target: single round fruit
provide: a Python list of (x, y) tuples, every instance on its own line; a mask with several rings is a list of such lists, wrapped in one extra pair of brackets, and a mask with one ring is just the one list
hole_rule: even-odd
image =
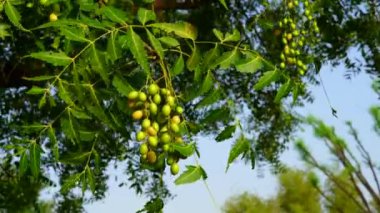
[(176, 108), (176, 112), (180, 114), (182, 114), (184, 110), (182, 107), (178, 106)]
[(27, 8), (31, 8), (35, 5), (31, 2), (28, 2), (26, 5)]
[(179, 170), (179, 165), (176, 163), (172, 163), (174, 164), (171, 164), (170, 170), (172, 175), (174, 175), (178, 174)]
[(171, 130), (176, 133), (179, 132), (180, 128), (179, 128), (178, 124), (172, 123), (171, 126)]
[(167, 104), (162, 107), (162, 111), (163, 115), (168, 116), (170, 115), (171, 111), (171, 107)]
[(142, 131), (139, 131), (136, 136), (137, 141), (143, 141), (145, 139), (146, 135), (146, 133)]
[(155, 130), (155, 128), (151, 126), (150, 125), (147, 129), (147, 132), (149, 136), (156, 136), (157, 134), (157, 130)]
[(140, 149), (140, 154), (142, 155), (146, 155), (147, 154), (149, 149), (148, 150), (148, 145), (146, 143), (142, 143), (144, 144), (141, 144)]
[(172, 117), (171, 122), (175, 124), (179, 124), (181, 121), (180, 117), (177, 115), (176, 115)]
[(167, 164), (169, 165), (173, 165), (171, 164), (175, 163), (175, 159), (172, 155), (168, 155), (167, 160)]
[(48, 3), (48, 0), (40, 0), (40, 2), (39, 0), (40, 4), (44, 5)]
[(136, 120), (140, 120), (143, 116), (143, 111), (141, 110), (137, 110), (132, 113), (132, 118)]
[(153, 151), (149, 151), (147, 154), (147, 161), (152, 164), (156, 162), (157, 158), (156, 153)]
[(159, 87), (157, 84), (152, 84), (148, 87), (148, 91), (150, 95), (154, 95), (158, 93), (160, 88)]
[(284, 62), (280, 63), (280, 68), (282, 69), (286, 68), (284, 67), (286, 66)]
[(289, 42), (292, 38), (293, 37), (291, 33), (288, 33), (286, 37)]
[(153, 102), (156, 104), (160, 104), (161, 102), (161, 96), (159, 94), (155, 94), (153, 97)]
[(160, 138), (161, 142), (166, 144), (170, 142), (171, 138), (169, 134), (167, 133), (163, 133)]
[(148, 138), (148, 142), (150, 146), (155, 147), (158, 145), (158, 140), (157, 136), (149, 136)]
[(168, 91), (166, 88), (162, 88), (160, 91), (162, 95), (167, 95)]
[(139, 93), (138, 97), (140, 101), (145, 102), (147, 99), (147, 97), (145, 93), (143, 92), (139, 92)]
[(150, 128), (151, 122), (150, 120), (146, 118), (146, 120), (145, 118), (142, 122), (142, 127), (143, 129), (147, 129), (149, 126)]
[(58, 20), (58, 16), (54, 13), (51, 13), (49, 16), (49, 20), (52, 22), (57, 21)]
[(287, 6), (289, 9), (293, 9), (294, 5), (293, 2), (289, 2)]
[(175, 140), (175, 142), (179, 144), (183, 144), (184, 142), (182, 138), (183, 137), (176, 137)]
[(162, 147), (163, 151), (167, 152), (170, 148), (170, 145), (168, 144), (164, 144)]
[(156, 104), (154, 103), (150, 103), (149, 105), (149, 109), (151, 114), (156, 115), (158, 110), (158, 108)]
[(153, 122), (152, 126), (158, 133), (159, 129), (159, 124), (157, 122)]
[(175, 98), (172, 96), (167, 96), (166, 103), (167, 101), (167, 105), (168, 104), (171, 106), (175, 106)]
[(139, 92), (137, 91), (130, 91), (132, 92), (128, 93), (128, 99), (132, 100), (136, 99), (139, 95)]

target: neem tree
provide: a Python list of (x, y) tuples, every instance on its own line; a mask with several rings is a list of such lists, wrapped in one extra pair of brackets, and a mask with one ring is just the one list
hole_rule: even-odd
[[(362, 53), (371, 72), (376, 73), (378, 65), (378, 28), (365, 35), (357, 33), (357, 26), (370, 28), (378, 24), (378, 4), (373, 1), (256, 1), (158, 1), (147, 0), (135, 1), (46, 0), (34, 1), (2, 0), (0, 4), (3, 22), (0, 26), (2, 68), (0, 85), (2, 89), (0, 132), (1, 155), (13, 168), (18, 167), (18, 175), (47, 182), (48, 170), (56, 172), (60, 182), (60, 209), (80, 209), (83, 199), (102, 199), (106, 190), (106, 167), (112, 162), (124, 162), (129, 184), (138, 193), (146, 193), (152, 200), (145, 210), (154, 212), (162, 208), (162, 199), (171, 196), (161, 179), (167, 169), (174, 175), (182, 170), (175, 184), (190, 183), (208, 176), (199, 164), (180, 169), (177, 162), (190, 156), (201, 156), (192, 137), (198, 134), (216, 134), (216, 142), (232, 138), (235, 132), (239, 134), (227, 160), (227, 166), (240, 156), (249, 161), (253, 168), (256, 162), (268, 162), (278, 166), (278, 155), (283, 151), (292, 132), (298, 122), (290, 111), (288, 102), (282, 103), (283, 98), (292, 93), (292, 104), (302, 104), (303, 100), (310, 99), (305, 82), (313, 83), (322, 63), (327, 60), (344, 60), (350, 69), (357, 67), (347, 56), (347, 49), (354, 45), (372, 52)], [(75, 187), (82, 188), (82, 196), (73, 192)], [(244, 112), (246, 119), (240, 121), (235, 118)], [(92, 190), (92, 196), (84, 196), (87, 190)], [(335, 34), (331, 36), (333, 27)]]

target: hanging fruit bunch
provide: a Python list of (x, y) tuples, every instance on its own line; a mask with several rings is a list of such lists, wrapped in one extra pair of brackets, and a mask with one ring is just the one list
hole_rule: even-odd
[(309, 0), (288, 0), (283, 2), (286, 9), (285, 17), (279, 23), (279, 27), (282, 28), (282, 42), (284, 47), (280, 56), (281, 60), (280, 67), (282, 69), (296, 69), (300, 75), (304, 75), (308, 68), (307, 66), (308, 62), (304, 60), (307, 58), (308, 48), (312, 47), (318, 40), (319, 29), (316, 21), (314, 16), (313, 16), (311, 4)]
[[(141, 162), (151, 165), (155, 165), (159, 164), (160, 159), (170, 165), (171, 174), (176, 175), (179, 171), (178, 162), (180, 158), (187, 158), (172, 147), (185, 144), (183, 136), (181, 135), (180, 126), (182, 119), (183, 108), (177, 105), (173, 92), (165, 88), (161, 88), (155, 83), (153, 83), (148, 86), (144, 87), (142, 91), (133, 91), (128, 94), (128, 106), (133, 110), (132, 114), (132, 118), (140, 124), (140, 128), (136, 133), (136, 141), (141, 142), (140, 146)], [(165, 163), (160, 162), (160, 166), (164, 168)]]

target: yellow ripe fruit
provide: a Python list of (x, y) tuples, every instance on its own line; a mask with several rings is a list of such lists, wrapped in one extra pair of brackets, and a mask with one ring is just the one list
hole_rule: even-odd
[(143, 116), (143, 111), (141, 110), (137, 110), (132, 113), (132, 118), (135, 120), (140, 120)]
[(152, 136), (156, 136), (157, 135), (157, 131), (151, 126), (147, 128), (147, 131), (148, 135)]
[(166, 103), (170, 105), (168, 106), (175, 106), (175, 98), (172, 96), (168, 96), (166, 100), (168, 102)]
[(179, 124), (181, 121), (180, 117), (177, 115), (176, 115), (172, 117), (171, 122), (175, 124)]
[(52, 23), (53, 22), (58, 20), (58, 16), (54, 13), (51, 13), (49, 17), (49, 19)]
[(149, 151), (147, 154), (147, 161), (152, 164), (156, 162), (157, 158), (156, 153), (153, 151)]
[(170, 168), (171, 174), (174, 175), (178, 174), (179, 170), (179, 165), (176, 163), (172, 163), (171, 167)]
[(180, 128), (179, 128), (178, 124), (172, 123), (171, 126), (171, 130), (176, 133), (179, 132)]

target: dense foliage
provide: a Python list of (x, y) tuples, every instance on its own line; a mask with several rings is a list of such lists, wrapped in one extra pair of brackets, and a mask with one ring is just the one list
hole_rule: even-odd
[[(180, 173), (176, 184), (190, 183), (207, 176), (200, 164), (179, 168), (176, 162), (181, 158), (201, 156), (193, 139), (195, 135), (214, 134), (218, 142), (231, 138), (235, 139), (227, 161), (227, 167), (240, 156), (252, 165), (268, 162), (279, 167), (278, 155), (284, 150), (298, 122), (290, 107), (312, 99), (307, 89), (308, 83), (318, 83), (316, 76), (322, 63), (329, 61), (346, 63), (347, 67), (354, 70), (359, 67), (347, 53), (352, 46), (361, 50), (368, 72), (378, 74), (379, 58), (379, 5), (376, 1), (336, 1), (330, 0), (248, 1), (164, 1), (142, 0), (138, 1), (48, 0), (33, 1), (15, 0), (1, 0), (0, 47), (1, 68), (0, 135), (0, 154), (5, 167), (13, 176), (25, 178), (37, 184), (50, 183), (51, 170), (59, 178), (58, 210), (80, 211), (83, 202), (104, 197), (107, 177), (106, 168), (112, 164), (125, 166), (127, 186), (152, 198), (144, 210), (163, 208), (162, 200), (171, 196), (162, 180), (167, 164), (171, 165), (171, 174)], [(159, 86), (160, 92), (152, 92), (151, 85)], [(292, 94), (292, 101), (283, 99)], [(141, 120), (141, 127), (133, 120)], [(75, 193), (78, 186), (83, 193)], [(243, 114), (245, 119), (236, 119)], [(362, 34), (369, 29), (371, 33)]]

